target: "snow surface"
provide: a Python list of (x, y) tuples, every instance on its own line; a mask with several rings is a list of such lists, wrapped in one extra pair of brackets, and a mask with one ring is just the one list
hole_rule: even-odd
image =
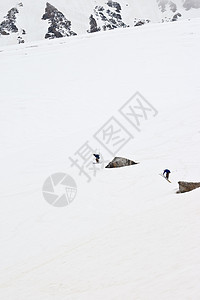
[[(114, 299), (167, 300), (200, 299), (200, 233), (200, 189), (184, 194), (176, 194), (179, 180), (200, 181), (200, 120), (199, 115), (200, 79), (200, 19), (174, 23), (151, 25), (145, 27), (124, 29), (84, 36), (1, 48), (0, 57), (1, 80), (0, 97), (0, 164), (1, 168), (0, 253), (0, 298), (8, 300)], [(158, 115), (143, 122), (141, 132), (134, 131), (134, 138), (116, 155), (139, 161), (139, 165), (118, 169), (100, 169), (90, 183), (86, 183), (86, 177), (78, 175), (78, 169), (70, 166), (69, 158), (88, 140), (96, 149), (100, 147), (92, 136), (111, 116), (115, 116), (131, 131), (131, 125), (120, 117), (118, 110), (137, 90), (158, 110)], [(42, 194), (42, 187), (46, 178), (56, 172), (67, 172), (77, 181), (78, 193), (74, 202), (65, 208), (55, 208), (45, 201)], [(166, 167), (172, 171), (170, 184), (159, 175)], [(114, 158), (102, 147), (100, 151), (106, 160)]]

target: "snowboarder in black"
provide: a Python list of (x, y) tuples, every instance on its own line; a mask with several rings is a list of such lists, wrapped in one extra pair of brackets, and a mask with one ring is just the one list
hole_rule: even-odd
[[(163, 173), (163, 176), (167, 178), (165, 179), (169, 179), (169, 174), (171, 173), (170, 170), (166, 169), (165, 169)], [(165, 174), (166, 174), (166, 175), (165, 176)]]
[(96, 160), (96, 163), (99, 163), (100, 157), (100, 155), (98, 154), (93, 154)]

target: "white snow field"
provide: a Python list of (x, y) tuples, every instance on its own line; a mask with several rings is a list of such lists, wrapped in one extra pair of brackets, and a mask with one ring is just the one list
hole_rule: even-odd
[[(59, 300), (84, 299), (173, 300), (200, 300), (200, 188), (186, 194), (177, 194), (179, 180), (200, 182), (200, 19), (151, 25), (144, 27), (123, 29), (84, 36), (0, 48), (0, 185), (0, 300)], [(83, 173), (80, 177), (77, 166), (71, 167), (69, 157), (76, 158), (75, 153), (87, 140), (92, 147), (99, 149), (105, 160), (110, 160), (114, 157), (93, 136), (113, 115), (134, 137), (116, 154), (141, 163), (137, 165), (118, 169), (100, 169), (89, 183)], [(47, 203), (42, 194), (43, 184), (47, 177), (58, 172), (64, 172), (73, 177), (77, 184), (78, 190), (75, 200), (67, 207), (57, 208)], [(159, 113), (154, 117), (149, 114), (146, 120), (141, 118), (141, 132), (137, 131), (118, 111), (137, 90)], [(158, 175), (166, 168), (171, 170), (171, 184)]]

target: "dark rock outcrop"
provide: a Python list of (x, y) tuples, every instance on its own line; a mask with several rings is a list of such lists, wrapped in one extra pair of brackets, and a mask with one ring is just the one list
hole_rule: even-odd
[(136, 17), (134, 21), (134, 26), (141, 26), (145, 24), (150, 23), (150, 20), (140, 20), (139, 18), (139, 21)]
[(117, 168), (122, 167), (129, 166), (137, 164), (137, 163), (131, 160), (124, 158), (120, 157), (116, 157), (104, 168)]
[(92, 14), (89, 19), (90, 19), (90, 24), (89, 22), (90, 26), (90, 29), (86, 31), (89, 33), (97, 32), (100, 31), (100, 27), (98, 27), (97, 23), (94, 17), (93, 16)]
[(19, 35), (17, 39), (19, 44), (21, 44), (25, 43), (24, 39), (20, 36)]
[(16, 9), (18, 8), (13, 8), (8, 11), (7, 16), (3, 17), (6, 19), (0, 24), (0, 34), (5, 35), (9, 35), (10, 33), (14, 33), (18, 32), (18, 29), (15, 24), (16, 22), (16, 14), (17, 14), (20, 12)]
[(179, 191), (177, 192), (182, 193), (188, 192), (200, 187), (200, 182), (196, 183), (192, 182), (188, 182), (180, 181), (178, 182), (179, 186)]
[(58, 38), (68, 36), (73, 36), (77, 34), (71, 30), (71, 22), (68, 20), (66, 18), (63, 14), (63, 13), (57, 10), (54, 6), (49, 3), (46, 4), (45, 13), (42, 17), (43, 20), (48, 20), (48, 21), (50, 25), (48, 29), (48, 33), (45, 35), (45, 39), (49, 38), (50, 39)]
[(94, 7), (94, 11), (95, 19), (92, 14), (92, 16), (90, 16), (90, 28), (87, 32), (92, 32), (102, 30), (104, 31), (113, 29), (117, 28), (121, 28), (130, 27), (122, 21), (121, 11), (121, 7), (119, 3), (117, 2), (109, 1), (106, 3), (107, 7), (99, 6)]
[(179, 13), (178, 13), (174, 15), (172, 19), (172, 21), (177, 21), (179, 17), (183, 16)]
[(107, 2), (107, 4), (108, 6), (116, 9), (116, 12), (120, 13), (121, 9), (121, 7), (119, 3), (115, 2), (114, 2), (110, 0), (110, 1)]
[(139, 21), (133, 26), (141, 26), (145, 24), (145, 22), (143, 21)]

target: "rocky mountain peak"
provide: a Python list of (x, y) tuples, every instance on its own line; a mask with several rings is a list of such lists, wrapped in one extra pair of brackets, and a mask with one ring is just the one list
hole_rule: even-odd
[(125, 24), (122, 20), (121, 9), (122, 11), (121, 6), (118, 2), (114, 2), (109, 0), (105, 5), (105, 7), (103, 6), (95, 6), (94, 11), (95, 18), (92, 14), (90, 17), (90, 28), (87, 32), (92, 32), (102, 30), (104, 31), (122, 27), (122, 28), (129, 27), (129, 25)]
[(45, 36), (45, 39), (49, 38), (50, 39), (63, 37), (68, 36), (73, 36), (77, 34), (71, 30), (71, 21), (70, 21), (65, 17), (63, 13), (59, 11), (59, 10), (49, 3), (47, 2), (45, 10), (45, 14), (42, 16), (42, 20), (48, 20), (48, 23), (51, 25), (48, 27), (48, 31)]
[(5, 20), (1, 22), (0, 27), (0, 34), (5, 35), (9, 35), (10, 33), (14, 33), (18, 32), (18, 29), (16, 25), (15, 26), (16, 20), (16, 14), (20, 13), (19, 12), (18, 9), (14, 7), (9, 10), (7, 14), (4, 18)]
[[(135, 0), (136, 1), (128, 0), (88, 0), (84, 5), (82, 10), (81, 0), (76, 0), (76, 2), (66, 1), (64, 5), (62, 0), (48, 0), (52, 3), (39, 0), (34, 4), (30, 1), (23, 0), (8, 10), (9, 7), (7, 1), (0, 1), (0, 33), (1, 37), (0, 44), (4, 45), (27, 42), (31, 42), (36, 40), (40, 40), (44, 38), (51, 39), (65, 37), (70, 37), (79, 34), (91, 33), (110, 30), (118, 28), (125, 28), (131, 26), (138, 26), (145, 25), (151, 22), (169, 22), (176, 21), (180, 19), (189, 19), (195, 17), (200, 17), (200, 0), (146, 0), (148, 7), (144, 5), (145, 1)], [(14, 0), (8, 3), (15, 3)]]

